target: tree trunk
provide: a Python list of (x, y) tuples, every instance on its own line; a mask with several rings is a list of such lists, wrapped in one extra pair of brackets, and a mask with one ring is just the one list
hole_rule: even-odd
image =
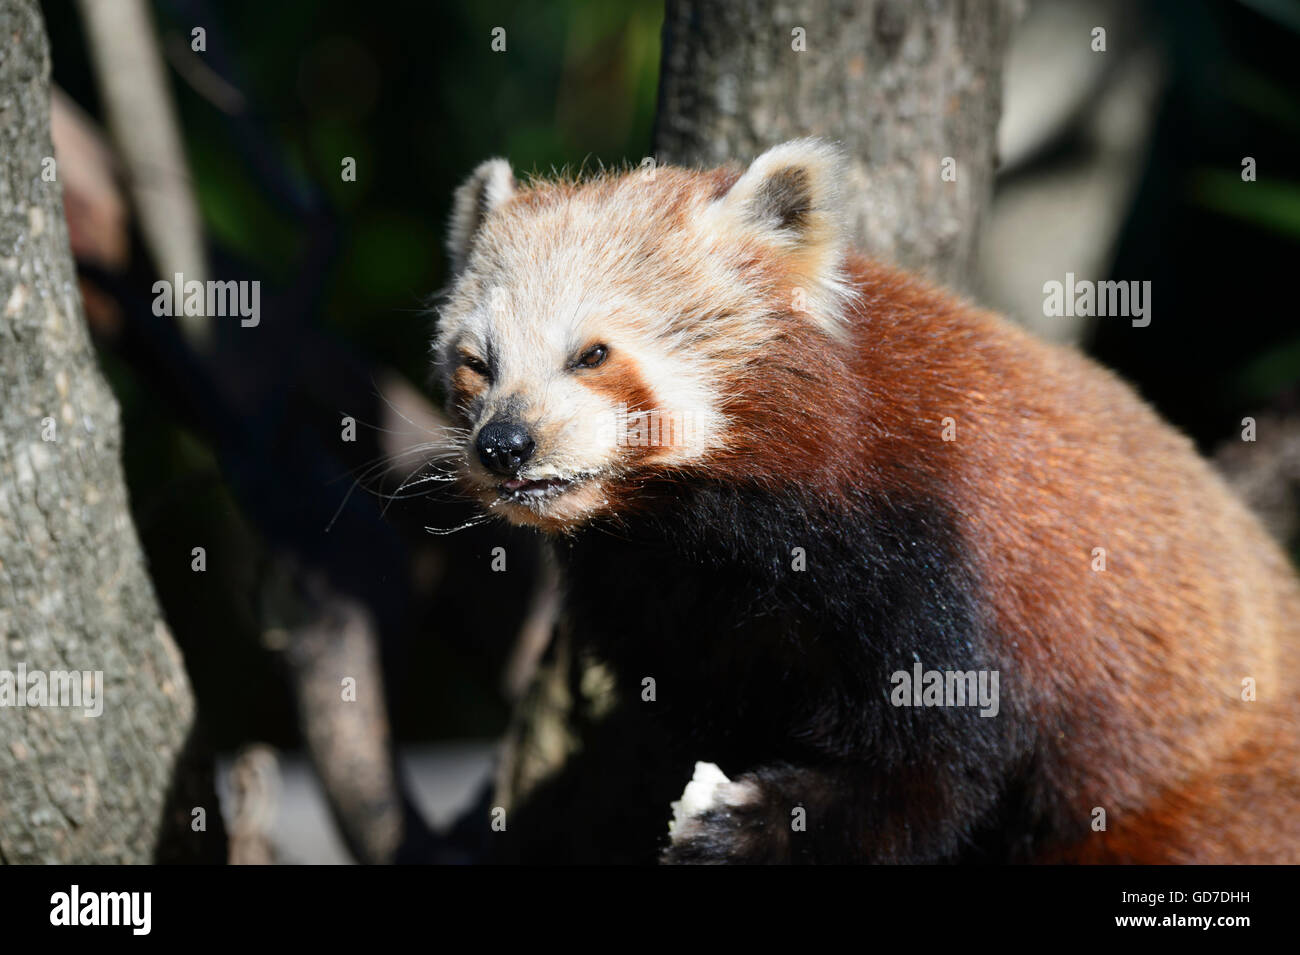
[[(195, 707), (181, 659), (160, 614), (129, 512), (119, 455), (121, 442), (117, 405), (97, 366), (82, 317), (50, 138), (49, 51), (36, 0), (0, 0), (0, 361), (0, 861), (12, 863), (118, 863), (223, 855), (221, 819), (208, 777), (188, 773)], [(194, 809), (202, 809), (207, 832), (193, 832)], [(46, 705), (37, 705), (42, 681), (50, 686)], [(52, 674), (71, 673), (66, 683)]]
[[(806, 2), (667, 0), (664, 26), (659, 109), (654, 139), (655, 156), (670, 163), (707, 166), (750, 159), (768, 147), (801, 136), (819, 136), (842, 143), (852, 158), (853, 227), (858, 245), (867, 253), (925, 273), (946, 284), (968, 289), (972, 274), (979, 220), (991, 197), (1004, 51), (1017, 4), (1012, 0), (951, 0), (916, 4), (905, 0), (810, 0)], [(956, 161), (948, 166), (956, 181), (944, 180), (945, 158)]]

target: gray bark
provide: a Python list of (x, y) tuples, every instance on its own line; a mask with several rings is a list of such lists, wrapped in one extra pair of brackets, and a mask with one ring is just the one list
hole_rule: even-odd
[(42, 179), (43, 161), (53, 155), (50, 137), (49, 51), (36, 0), (0, 0), (0, 515), (0, 671), (101, 671), (102, 716), (86, 716), (82, 707), (0, 706), (0, 860), (11, 863), (140, 862), (173, 857), (172, 832), (189, 830), (190, 810), (202, 807), (212, 839), (223, 830), (215, 800), (193, 803), (188, 781), (175, 776), (193, 729), (195, 706), (179, 654), (162, 620), (129, 511), (119, 456), (121, 443), (117, 403), (98, 370), (83, 320), (62, 208), (61, 183)]
[[(659, 108), (653, 148), (658, 159), (680, 164), (709, 166), (750, 159), (768, 147), (799, 136), (819, 136), (842, 143), (852, 158), (853, 229), (862, 250), (961, 288), (970, 287), (979, 222), (991, 196), (1004, 53), (1017, 4), (1014, 0), (809, 0), (799, 3), (759, 0), (718, 3), (705, 0), (667, 0)], [(940, 178), (944, 157), (955, 159), (956, 182)], [(803, 30), (804, 51), (795, 51), (795, 30)]]
[[(285, 657), (297, 694), (299, 724), (338, 827), (355, 859), (363, 864), (387, 864), (396, 861), (405, 833), (401, 786), (394, 761), (379, 652), (380, 636), (368, 610), (359, 602), (319, 586), (311, 618), (296, 624), (289, 632)], [(354, 696), (344, 699), (342, 678), (353, 678)]]

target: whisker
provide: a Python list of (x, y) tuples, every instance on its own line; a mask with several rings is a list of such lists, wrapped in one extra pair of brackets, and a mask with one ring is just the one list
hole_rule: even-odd
[[(386, 502), (381, 510), (381, 516), (386, 516), (391, 505), (394, 500), (399, 499), (400, 492), (406, 488), (411, 482), (413, 477), (425, 467), (433, 463), (431, 459), (419, 462), (416, 467), (409, 472), (399, 485), (396, 491), (386, 495), (380, 494), (376, 495), (387, 498)], [(416, 496), (414, 495), (407, 495), (403, 497)]]
[(453, 528), (437, 528), (426, 526), (425, 529), (428, 533), (441, 536), (445, 536), (480, 525), (491, 519), (486, 515), (481, 515)]
[[(380, 456), (352, 471), (355, 476), (352, 484), (325, 529), (328, 534), (358, 488), (386, 502), (380, 513), (386, 515), (393, 500), (414, 498), (425, 492), (402, 494), (408, 487), (435, 482), (454, 482), (457, 476), (449, 470), (439, 471), (411, 480), (424, 468), (464, 460), (464, 450), (458, 445), (446, 445), (441, 442), (424, 442), (404, 449), (394, 454)], [(404, 459), (417, 454), (426, 455), (403, 479), (395, 491), (387, 492), (368, 486)], [(338, 481), (347, 475), (339, 475)]]
[[(413, 421), (400, 411), (378, 387), (372, 375), (371, 380), (375, 393), (387, 406), (391, 411), (418, 431), (433, 435), (435, 432)], [(438, 426), (438, 430), (451, 430), (453, 426)], [(461, 428), (456, 428), (455, 430), (464, 432), (466, 430)]]

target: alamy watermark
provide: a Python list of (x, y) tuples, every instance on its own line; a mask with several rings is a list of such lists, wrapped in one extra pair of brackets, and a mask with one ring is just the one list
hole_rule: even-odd
[(680, 447), (692, 445), (700, 430), (695, 414), (688, 411), (669, 411), (657, 409), (631, 411), (625, 403), (621, 403), (612, 416), (603, 416), (599, 426), (601, 444), (613, 444), (622, 447)]
[(999, 694), (1000, 673), (996, 670), (925, 670), (921, 662), (916, 662), (911, 672), (904, 670), (895, 671), (890, 678), (893, 688), (889, 701), (896, 707), (958, 707), (979, 706), (981, 717), (996, 717), (1000, 709)]
[(241, 327), (256, 327), (260, 322), (260, 280), (185, 281), (183, 273), (175, 273), (173, 280), (158, 280), (153, 285), (153, 315), (161, 317), (196, 316), (201, 317), (240, 317)]
[(103, 671), (28, 670), (25, 663), (19, 663), (15, 671), (0, 669), (0, 707), (47, 707), (82, 708), (85, 717), (99, 717), (103, 712)]
[(130, 927), (135, 936), (148, 935), (151, 931), (152, 894), (148, 891), (81, 891), (79, 884), (72, 884), (69, 891), (53, 893), (50, 898), (51, 909), (49, 920), (52, 926)]
[(1133, 327), (1147, 327), (1151, 320), (1151, 281), (1106, 281), (1076, 280), (1074, 273), (1067, 271), (1064, 283), (1053, 280), (1044, 283), (1044, 315), (1048, 317), (1129, 317)]

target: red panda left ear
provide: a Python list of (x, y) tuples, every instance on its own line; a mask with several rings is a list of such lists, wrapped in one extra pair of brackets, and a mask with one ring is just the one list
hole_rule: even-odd
[(447, 233), (447, 246), (452, 262), (452, 273), (457, 276), (465, 267), (474, 238), (487, 215), (516, 195), (517, 187), (510, 165), (506, 160), (497, 158), (482, 162), (466, 181), (457, 188), (453, 198), (451, 215)]
[(773, 147), (756, 158), (745, 172), (718, 202), (717, 212), (737, 226), (758, 232), (775, 241), (797, 248), (828, 244), (843, 245), (845, 231), (841, 187), (848, 174), (847, 160), (838, 146), (819, 139), (799, 139)]
[(843, 189), (849, 173), (847, 160), (838, 146), (819, 139), (800, 139), (778, 145), (758, 156), (724, 196), (714, 201), (707, 214), (715, 226), (772, 243), (785, 252), (795, 274), (801, 278), (813, 306), (821, 305), (824, 317), (838, 311), (837, 301), (843, 289), (842, 267), (848, 244)]

